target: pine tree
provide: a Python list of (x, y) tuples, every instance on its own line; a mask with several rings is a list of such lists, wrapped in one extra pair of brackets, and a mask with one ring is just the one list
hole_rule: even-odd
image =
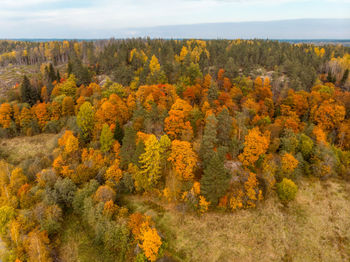
[(232, 129), (232, 119), (227, 109), (225, 108), (220, 112), (218, 116), (217, 133), (218, 140), (219, 144), (224, 146), (228, 146), (230, 142), (230, 140)]
[(120, 144), (121, 146), (123, 141), (124, 135), (124, 131), (122, 127), (121, 127), (119, 122), (117, 119), (115, 126), (114, 135), (114, 139), (117, 140)]
[(224, 164), (224, 160), (222, 156), (221, 158), (219, 153), (215, 152), (211, 157), (207, 166), (204, 170), (204, 173), (200, 181), (201, 185), (201, 192), (206, 198), (210, 202), (215, 205), (217, 204), (219, 199), (225, 194), (228, 187), (229, 174), (227, 170), (225, 169)]
[(29, 80), (27, 76), (25, 75), (22, 82), (20, 91), (22, 100), (22, 102), (30, 104), (31, 106), (35, 104), (39, 99), (40, 101), (40, 97), (36, 89), (32, 87)]
[(57, 71), (56, 78), (59, 83), (61, 79), (61, 78), (58, 68)]
[(206, 120), (206, 124), (205, 126), (204, 133), (201, 146), (200, 149), (200, 156), (203, 162), (204, 167), (208, 164), (214, 153), (214, 149), (217, 142), (217, 122), (218, 122), (215, 116), (213, 115), (209, 115)]
[(131, 127), (130, 126), (126, 126), (125, 131), (125, 136), (123, 137), (122, 144), (120, 152), (121, 160), (121, 165), (123, 168), (127, 168), (128, 164), (131, 163), (136, 149), (136, 131)]
[(56, 76), (55, 71), (52, 64), (50, 63), (48, 70), (48, 77), (50, 82), (52, 82), (56, 80)]

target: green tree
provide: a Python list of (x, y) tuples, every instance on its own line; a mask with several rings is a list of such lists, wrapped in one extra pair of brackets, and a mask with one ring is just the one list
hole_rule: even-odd
[(25, 75), (21, 84), (20, 92), (21, 94), (22, 102), (30, 104), (32, 107), (39, 99), (40, 101), (40, 96), (38, 91), (34, 88), (32, 86), (27, 76)]
[(229, 178), (229, 172), (225, 169), (224, 164), (224, 159), (220, 154), (215, 152), (211, 157), (207, 166), (204, 170), (204, 173), (201, 179), (201, 192), (206, 198), (210, 202), (215, 205), (218, 203), (219, 198), (225, 194), (229, 184), (228, 182)]
[(314, 144), (312, 139), (306, 135), (305, 134), (301, 134), (299, 140), (299, 150), (300, 150), (302, 154), (304, 159), (309, 159), (313, 150), (313, 148)]
[(229, 111), (225, 108), (219, 113), (218, 117), (217, 132), (217, 136), (219, 144), (223, 146), (227, 146), (230, 144), (232, 128), (232, 118), (229, 114)]
[(282, 203), (286, 204), (291, 201), (295, 199), (298, 188), (292, 180), (285, 178), (281, 182), (277, 184), (277, 192), (280, 199)]
[(121, 146), (123, 141), (124, 135), (124, 131), (120, 124), (118, 120), (116, 122), (114, 133), (114, 139), (118, 141)]
[(121, 165), (123, 168), (127, 168), (128, 164), (133, 161), (132, 160), (135, 153), (136, 147), (136, 132), (131, 126), (127, 126), (125, 129), (125, 136), (123, 137), (122, 144), (120, 152), (121, 160)]
[(213, 114), (208, 116), (206, 120), (206, 124), (204, 129), (204, 133), (199, 153), (205, 167), (208, 164), (214, 153), (214, 149), (216, 145), (217, 141), (217, 120), (216, 118)]

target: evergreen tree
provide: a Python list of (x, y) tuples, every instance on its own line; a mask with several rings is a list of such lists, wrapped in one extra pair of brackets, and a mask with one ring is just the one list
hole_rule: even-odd
[(57, 71), (56, 78), (59, 83), (61, 79), (61, 78), (58, 68)]
[(48, 70), (48, 77), (50, 82), (52, 82), (58, 79), (56, 77), (55, 71), (52, 64), (50, 63)]
[(39, 99), (40, 101), (40, 96), (37, 90), (31, 86), (30, 82), (27, 76), (25, 75), (22, 82), (20, 91), (22, 100), (22, 102), (30, 104), (32, 107)]
[(121, 146), (123, 141), (124, 135), (124, 131), (122, 127), (121, 127), (119, 122), (117, 119), (114, 132), (114, 139), (118, 141)]
[(225, 194), (229, 184), (228, 182), (229, 178), (229, 172), (225, 169), (224, 164), (224, 159), (219, 153), (215, 152), (211, 157), (208, 163), (206, 168), (204, 169), (204, 173), (201, 179), (201, 192), (206, 198), (209, 201), (214, 205), (216, 205), (221, 197)]
[(216, 117), (212, 114), (207, 117), (202, 142), (200, 149), (200, 156), (203, 162), (204, 167), (208, 164), (214, 153), (214, 149), (217, 142), (217, 121)]
[(211, 83), (210, 87), (208, 91), (208, 99), (210, 104), (212, 105), (215, 99), (216, 100), (217, 100), (219, 95), (218, 87), (216, 83)]
[(121, 160), (121, 165), (123, 168), (127, 168), (129, 163), (131, 163), (136, 149), (136, 132), (131, 126), (127, 126), (125, 129), (125, 134), (122, 141), (122, 144), (120, 152)]
[(219, 113), (218, 117), (217, 132), (217, 136), (219, 144), (224, 146), (228, 146), (230, 142), (231, 135), (232, 129), (232, 118), (229, 114), (228, 110), (225, 108)]

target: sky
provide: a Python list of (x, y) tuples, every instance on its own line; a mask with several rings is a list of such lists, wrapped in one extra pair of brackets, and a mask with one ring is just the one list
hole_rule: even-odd
[(0, 38), (101, 38), (118, 37), (118, 31), (122, 29), (171, 25), (229, 22), (264, 21), (307, 18), (350, 18), (350, 0), (169, 0), (57, 0), (0, 0)]

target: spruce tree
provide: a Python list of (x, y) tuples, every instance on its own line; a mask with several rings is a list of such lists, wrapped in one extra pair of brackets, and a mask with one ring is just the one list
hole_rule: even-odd
[(135, 155), (136, 145), (136, 131), (130, 126), (126, 126), (125, 130), (125, 134), (122, 140), (122, 144), (120, 152), (121, 160), (121, 165), (123, 168), (127, 168), (129, 163), (131, 163), (133, 159), (134, 153)]
[(229, 175), (228, 171), (224, 168), (224, 159), (219, 152), (215, 152), (211, 157), (208, 164), (204, 170), (204, 173), (200, 181), (201, 185), (201, 192), (206, 198), (209, 201), (214, 205), (216, 205), (221, 197), (225, 194), (229, 184)]
[(203, 162), (205, 168), (214, 153), (214, 149), (217, 142), (217, 122), (218, 122), (214, 114), (211, 115), (206, 118), (206, 123), (203, 136), (199, 154)]
[(121, 146), (123, 141), (124, 135), (124, 131), (122, 127), (121, 128), (120, 124), (118, 120), (116, 122), (114, 134), (114, 139), (118, 141)]
[(30, 82), (27, 76), (25, 75), (22, 82), (20, 91), (22, 100), (22, 102), (30, 104), (32, 106), (39, 100), (41, 99), (37, 90), (31, 86)]
[(225, 108), (219, 113), (218, 118), (217, 133), (218, 143), (223, 146), (228, 146), (230, 142), (232, 129), (232, 119), (227, 109)]

